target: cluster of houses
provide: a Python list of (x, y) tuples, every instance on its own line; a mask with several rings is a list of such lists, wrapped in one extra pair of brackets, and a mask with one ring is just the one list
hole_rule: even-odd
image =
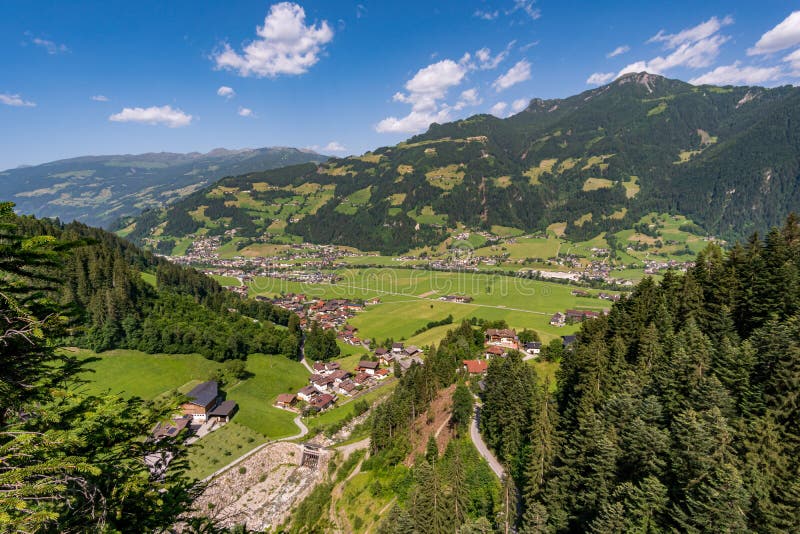
[(187, 400), (180, 407), (181, 414), (172, 420), (158, 424), (153, 431), (153, 438), (157, 440), (167, 437), (175, 437), (187, 428), (196, 427), (206, 423), (227, 423), (239, 408), (234, 400), (225, 400), (220, 392), (218, 381), (210, 380), (197, 385), (186, 395)]
[(675, 260), (662, 261), (650, 260), (645, 260), (645, 274), (652, 275), (664, 270), (676, 270), (685, 272), (696, 264), (692, 261), (682, 262)]
[(405, 347), (403, 342), (394, 342), (390, 348), (379, 347), (375, 349), (374, 354), (378, 359), (381, 364), (388, 366), (398, 365), (403, 372), (407, 370), (414, 364), (423, 365), (423, 351), (417, 347), (412, 345)]
[[(569, 324), (574, 324), (581, 323), (589, 319), (596, 319), (602, 315), (608, 315), (608, 310), (599, 311), (589, 310), (568, 310), (563, 313), (557, 311), (550, 319), (550, 326), (565, 326)], [(609, 295), (609, 300), (611, 300), (612, 295)]]
[(350, 397), (362, 390), (371, 388), (390, 376), (390, 370), (380, 367), (380, 362), (364, 360), (359, 363), (353, 373), (342, 369), (338, 362), (316, 362), (313, 366), (314, 373), (309, 377), (309, 384), (299, 390), (296, 394), (289, 393), (278, 395), (275, 406), (287, 409), (296, 407), (299, 402), (303, 402), (306, 409), (318, 412), (326, 410), (334, 406), (340, 396)]
[(606, 309), (602, 312), (590, 310), (576, 310), (570, 309), (563, 312), (558, 312), (551, 317), (549, 324), (556, 327), (562, 327), (570, 324), (574, 324), (582, 322), (586, 320), (600, 317), (601, 313), (603, 314), (607, 313)]
[(336, 299), (326, 300), (310, 298), (303, 294), (290, 293), (272, 299), (259, 295), (255, 299), (269, 302), (276, 306), (292, 311), (300, 318), (300, 326), (307, 327), (314, 321), (318, 322), (323, 329), (335, 329), (343, 327), (343, 331), (349, 335), (343, 340), (351, 344), (360, 344), (360, 340), (356, 343), (352, 342), (356, 329), (349, 325), (346, 325), (347, 321), (361, 311), (368, 305), (380, 303), (380, 299), (376, 298), (364, 302), (350, 299)]
[(522, 352), (528, 356), (525, 357), (538, 357), (541, 352), (542, 347), (542, 343), (538, 341), (521, 342), (515, 330), (513, 329), (489, 329), (485, 330), (483, 359), (463, 360), (463, 367), (466, 372), (470, 374), (481, 374), (485, 373), (488, 367), (488, 362), (493, 358), (507, 356), (508, 352), (512, 350), (516, 350)]

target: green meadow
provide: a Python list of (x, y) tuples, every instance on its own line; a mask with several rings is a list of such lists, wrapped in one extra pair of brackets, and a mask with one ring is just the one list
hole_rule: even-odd
[[(307, 383), (308, 372), (302, 364), (279, 356), (253, 354), (248, 357), (246, 368), (250, 374), (248, 378), (225, 388), (226, 397), (238, 402), (239, 410), (231, 422), (201, 439), (191, 446), (189, 451), (190, 475), (199, 478), (205, 477), (268, 439), (276, 439), (295, 435), (300, 431), (293, 421), (296, 414), (273, 407), (274, 400), (280, 392), (295, 392)], [(82, 359), (97, 359), (85, 365), (89, 371), (82, 376), (88, 382), (80, 387), (91, 393), (99, 394), (108, 391), (125, 396), (136, 396), (148, 400), (177, 391), (185, 393), (200, 382), (208, 379), (222, 365), (196, 354), (184, 355), (150, 354), (127, 350), (116, 350), (98, 354), (84, 350), (70, 351)]]
[[(556, 328), (549, 325), (550, 316), (557, 311), (574, 308), (599, 310), (609, 308), (609, 303), (595, 298), (576, 297), (570, 294), (574, 287), (555, 283), (479, 273), (456, 273), (409, 269), (349, 269), (338, 272), (343, 279), (336, 284), (305, 284), (266, 278), (257, 278), (251, 286), (251, 295), (272, 295), (284, 292), (297, 292), (322, 299), (341, 298), (380, 298), (382, 303), (369, 306), (349, 322), (359, 328), (359, 337), (382, 340), (390, 337), (397, 340), (412, 338), (415, 332), (431, 321), (438, 321), (452, 314), (455, 322), (473, 317), (489, 320), (504, 320), (511, 326), (518, 329), (529, 328), (536, 329), (545, 340), (573, 332), (575, 327)], [(448, 329), (440, 327), (430, 334), (426, 331), (412, 339), (415, 344), (422, 345), (437, 341)], [(474, 300), (470, 303), (462, 304), (439, 301), (439, 297), (450, 294), (470, 295)]]

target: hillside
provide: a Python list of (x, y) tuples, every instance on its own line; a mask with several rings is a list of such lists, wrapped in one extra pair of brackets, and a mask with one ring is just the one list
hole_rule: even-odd
[(133, 349), (148, 353), (188, 354), (197, 353), (217, 361), (244, 359), (251, 353), (282, 354), (294, 358), (299, 350), (296, 333), (274, 325), (287, 326), (291, 313), (266, 303), (242, 298), (224, 289), (215, 281), (190, 268), (175, 265), (142, 250), (109, 232), (78, 223), (58, 224), (50, 220), (8, 215), (10, 203), (0, 203), (1, 214), (16, 227), (14, 236), (31, 236), (44, 242), (54, 238), (69, 244), (69, 255), (61, 264), (37, 272), (53, 277), (51, 282), (41, 287), (49, 299), (64, 308), (69, 320), (61, 334), (61, 345), (84, 347), (98, 352), (114, 349)]
[(154, 153), (134, 155), (86, 156), (8, 170), (0, 172), (0, 182), (5, 198), (16, 203), (18, 212), (45, 217), (57, 217), (65, 221), (78, 220), (90, 225), (108, 227), (119, 218), (139, 214), (144, 208), (164, 206), (225, 176), (265, 170), (298, 163), (324, 161), (326, 157), (312, 152), (289, 148), (269, 148), (234, 150), (216, 149), (205, 154)]
[(433, 124), (428, 132), (392, 147), (383, 147), (363, 155), (226, 178), (183, 199), (161, 212), (150, 212), (138, 220), (130, 236), (136, 241), (178, 239), (193, 233), (222, 234), (226, 229), (237, 228), (237, 235), (275, 242), (298, 241), (339, 244), (394, 254), (438, 242), (461, 228), (513, 227), (527, 232), (542, 231), (558, 222), (568, 237), (578, 240), (634, 226), (647, 213), (655, 211), (685, 214), (710, 233), (730, 239), (777, 224), (800, 200), (797, 182), (800, 166), (800, 89), (789, 87), (774, 88), (697, 86), (645, 73), (627, 75), (610, 84), (566, 99), (532, 101), (526, 110), (505, 120), (484, 114), (444, 125)]

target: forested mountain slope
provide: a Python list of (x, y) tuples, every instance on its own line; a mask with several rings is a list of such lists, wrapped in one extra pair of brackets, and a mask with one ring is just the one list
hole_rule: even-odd
[(646, 278), (629, 298), (614, 306), (609, 316), (585, 323), (574, 346), (563, 355), (556, 395), (532, 395), (529, 403), (513, 403), (506, 388), (537, 388), (525, 367), (492, 362), (487, 379), (482, 424), (487, 439), (510, 469), (522, 497), (521, 532), (795, 532), (800, 524), (800, 426), (798, 395), (800, 391), (800, 227), (794, 217), (780, 230), (772, 230), (763, 242), (755, 238), (725, 254), (713, 245), (697, 257), (697, 265), (684, 275), (669, 274), (659, 285)]
[(178, 238), (195, 232), (217, 234), (236, 227), (238, 235), (352, 245), (362, 249), (395, 253), (439, 242), (459, 225), (487, 229), (496, 224), (534, 232), (557, 222), (566, 223), (567, 237), (584, 239), (608, 231), (630, 227), (649, 211), (684, 213), (710, 233), (727, 238), (740, 237), (779, 223), (800, 201), (800, 89), (788, 86), (778, 88), (697, 86), (645, 73), (626, 75), (608, 85), (565, 99), (533, 100), (525, 111), (504, 120), (484, 114), (444, 125), (433, 124), (427, 132), (392, 147), (379, 148), (364, 155), (227, 178), (170, 206), (166, 211), (145, 213), (130, 234), (133, 240)]
[(139, 214), (144, 208), (164, 206), (225, 176), (265, 170), (309, 161), (322, 162), (327, 158), (313, 152), (289, 148), (275, 147), (269, 148), (234, 150), (217, 149), (207, 153), (155, 153), (135, 155), (89, 156), (56, 161), (40, 165), (21, 167), (0, 172), (0, 183), (4, 198), (15, 202), (19, 213), (32, 214), (42, 217), (57, 217), (65, 221), (78, 220), (90, 225), (108, 227), (119, 218)]
[[(383, 534), (466, 531), (538, 533), (797, 532), (800, 519), (800, 229), (797, 217), (791, 217), (783, 228), (770, 231), (763, 241), (755, 238), (724, 253), (714, 244), (698, 255), (696, 266), (683, 275), (671, 272), (659, 283), (646, 278), (629, 297), (614, 305), (609, 315), (585, 322), (571, 347), (549, 346), (542, 357), (561, 353), (555, 389), (516, 351), (490, 361), (486, 375), (473, 390), (481, 397), (480, 430), (509, 476), (501, 489), (489, 481), (471, 456), (454, 441), (442, 452), (432, 443), (407, 475), (401, 464), (410, 450), (408, 430), (416, 415), (424, 413), (439, 388), (476, 379), (461, 370), (461, 359), (482, 355), (483, 333), (467, 323), (448, 333), (441, 345), (430, 352), (424, 366), (414, 366), (404, 374), (392, 396), (374, 411), (371, 438), (372, 457), (361, 468), (382, 484), (392, 484), (397, 500), (377, 531)], [(469, 392), (460, 384), (465, 399), (452, 402), (452, 424), (462, 431), (471, 414)]]
[[(290, 312), (265, 303), (242, 298), (225, 290), (214, 280), (190, 268), (174, 265), (141, 250), (127, 241), (103, 230), (89, 227), (80, 223), (61, 224), (29, 217), (16, 217), (13, 222), (21, 236), (49, 236), (76, 245), (59, 269), (58, 276), (48, 294), (61, 306), (72, 310), (62, 343), (84, 346), (97, 351), (119, 348), (135, 349), (150, 353), (200, 353), (213, 360), (244, 359), (250, 353), (260, 352), (295, 357), (298, 351), (299, 338), (296, 331), (275, 328), (273, 324), (289, 325)], [(141, 275), (146, 272), (155, 279), (155, 286), (145, 281)]]

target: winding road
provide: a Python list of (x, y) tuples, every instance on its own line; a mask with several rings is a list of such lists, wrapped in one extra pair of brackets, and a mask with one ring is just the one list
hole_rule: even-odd
[(503, 467), (490, 450), (484, 441), (479, 431), (478, 426), (481, 406), (476, 402), (474, 410), (474, 416), (470, 425), (470, 438), (481, 456), (485, 459), (494, 473), (502, 480), (505, 473)]

